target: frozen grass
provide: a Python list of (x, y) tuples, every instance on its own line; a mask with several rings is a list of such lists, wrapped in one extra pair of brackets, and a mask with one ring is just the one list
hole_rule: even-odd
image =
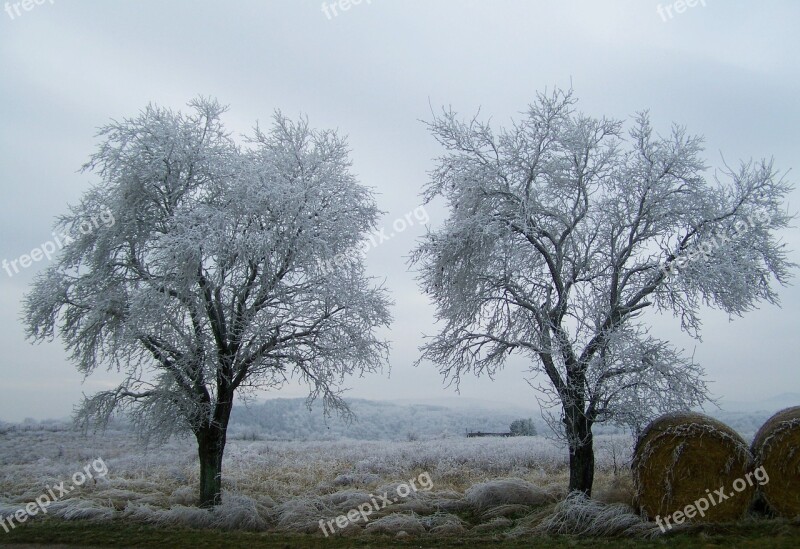
[(621, 504), (606, 504), (589, 498), (577, 491), (557, 504), (551, 514), (532, 528), (531, 533), (556, 535), (561, 534), (567, 534), (582, 537), (604, 537), (611, 536), (644, 537), (648, 538), (657, 536), (660, 530), (657, 526), (646, 521), (636, 514), (629, 505)]
[(407, 534), (420, 534), (426, 531), (425, 527), (419, 517), (413, 514), (407, 514), (393, 513), (366, 524), (365, 531), (369, 533), (380, 533), (384, 534), (397, 535), (404, 531)]
[(539, 506), (552, 501), (551, 495), (544, 489), (524, 480), (515, 478), (488, 481), (477, 484), (466, 490), (465, 498), (470, 505), (476, 509), (483, 510), (503, 505)]
[[(120, 430), (86, 438), (64, 426), (50, 424), (43, 426), (4, 426), (0, 433), (0, 511), (5, 516), (45, 492), (47, 487), (68, 480), (95, 458), (102, 457), (109, 469), (108, 477), (89, 482), (50, 507), (49, 515), (68, 519), (108, 520), (115, 517), (150, 524), (260, 531), (267, 530), (321, 534), (319, 520), (332, 520), (383, 492), (393, 493), (397, 486), (428, 471), (433, 483), (433, 490), (416, 492), (374, 513), (367, 524), (357, 523), (342, 534), (364, 533), (456, 535), (464, 531), (531, 529), (548, 518), (542, 512), (556, 513), (545, 531), (579, 531), (575, 521), (589, 520), (591, 533), (626, 532), (616, 514), (631, 493), (627, 474), (631, 440), (625, 437), (597, 437), (597, 495), (610, 506), (596, 500), (578, 508), (552, 506), (566, 495), (568, 454), (563, 446), (542, 437), (495, 438), (456, 438), (406, 442), (337, 441), (284, 442), (229, 440), (223, 468), (223, 504), (211, 511), (194, 507), (199, 484), (196, 451), (192, 440), (174, 440), (164, 446), (145, 448), (128, 433)], [(597, 524), (606, 521), (614, 525), (605, 530)]]

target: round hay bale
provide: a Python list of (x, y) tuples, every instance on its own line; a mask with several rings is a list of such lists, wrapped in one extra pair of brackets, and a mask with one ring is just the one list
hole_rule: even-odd
[(800, 406), (785, 409), (772, 416), (758, 431), (751, 447), (753, 458), (753, 467), (757, 482), (757, 488), (764, 501), (772, 511), (779, 515), (790, 518), (800, 516)]
[[(756, 489), (750, 484), (740, 480), (748, 473), (751, 458), (748, 446), (736, 432), (719, 421), (699, 413), (681, 412), (662, 416), (654, 421), (643, 431), (636, 444), (632, 466), (636, 506), (651, 520), (657, 517), (665, 518), (704, 498), (708, 503), (708, 509), (687, 519), (696, 522), (722, 522), (741, 518), (750, 506)], [(717, 492), (721, 487), (724, 491), (725, 500)]]

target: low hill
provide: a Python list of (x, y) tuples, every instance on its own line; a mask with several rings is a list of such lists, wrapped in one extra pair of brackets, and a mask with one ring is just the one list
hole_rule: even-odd
[(234, 438), (297, 440), (332, 439), (348, 438), (362, 440), (399, 440), (444, 438), (464, 435), (469, 430), (489, 432), (507, 432), (512, 420), (532, 417), (539, 433), (546, 429), (542, 424), (538, 410), (527, 410), (514, 407), (497, 409), (473, 405), (468, 407), (458, 408), (421, 403), (408, 404), (358, 399), (347, 399), (356, 419), (350, 424), (338, 417), (324, 418), (321, 405), (316, 402), (310, 411), (303, 399), (272, 399), (256, 405), (234, 407), (229, 434)]

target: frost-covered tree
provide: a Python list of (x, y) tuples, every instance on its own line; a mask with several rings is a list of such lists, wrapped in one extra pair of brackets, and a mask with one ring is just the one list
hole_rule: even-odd
[(423, 346), (421, 359), (436, 362), (445, 378), (456, 384), (465, 373), (493, 375), (513, 352), (527, 357), (534, 375), (543, 374), (547, 382), (540, 385), (546, 405), (561, 407), (556, 425), (568, 443), (570, 455), (570, 489), (591, 494), (594, 466), (592, 426), (605, 421), (638, 426), (656, 414), (702, 404), (708, 397), (701, 367), (670, 344), (651, 335), (645, 311), (673, 313), (690, 336), (700, 338), (700, 307), (707, 304), (737, 316), (754, 308), (759, 301), (779, 304), (772, 280), (784, 285), (793, 266), (775, 235), (792, 221), (780, 208), (790, 187), (768, 162), (750, 163), (707, 179), (701, 140), (675, 125), (667, 136), (655, 135), (646, 112), (640, 113), (626, 133), (622, 121), (593, 118), (577, 112), (572, 92), (557, 91), (540, 95), (518, 122), (498, 131), (476, 118), (463, 122), (451, 109), (434, 116), (428, 128), (447, 152), (438, 161), (425, 192), (426, 201), (443, 196), (450, 212), (442, 228), (428, 233), (413, 254), (422, 288), (435, 303), (441, 330)]
[(290, 121), (278, 112), (268, 133), (258, 129), (241, 145), (229, 136), (220, 119), (225, 109), (214, 100), (200, 98), (191, 103), (188, 115), (151, 105), (137, 116), (101, 128), (102, 144), (83, 169), (96, 173), (101, 179), (58, 224), (67, 232), (101, 211), (113, 212), (114, 225), (76, 236), (53, 265), (37, 279), (26, 298), (25, 313), (30, 338), (39, 341), (60, 335), (79, 370), (87, 376), (101, 366), (126, 373), (121, 385), (85, 399), (77, 415), (87, 425), (105, 424), (117, 411), (129, 414), (143, 435), (164, 438), (174, 434), (193, 434), (198, 444), (200, 467), (200, 505), (211, 506), (220, 502), (222, 461), (228, 424), (235, 397), (260, 389), (275, 390), (294, 378), (310, 385), (309, 401), (321, 397), (326, 411), (349, 412), (340, 392), (345, 376), (378, 370), (385, 361), (388, 347), (374, 332), (390, 321), (387, 292), (365, 275), (360, 246), (380, 215), (371, 192), (351, 175), (346, 141), (335, 132), (311, 130), (306, 120)]

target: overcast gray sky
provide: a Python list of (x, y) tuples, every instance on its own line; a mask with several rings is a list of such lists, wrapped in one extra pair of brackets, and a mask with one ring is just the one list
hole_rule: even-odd
[[(355, 171), (362, 182), (376, 188), (386, 227), (420, 205), (419, 193), (440, 151), (420, 120), (430, 118), (430, 106), (451, 105), (466, 116), (480, 110), (499, 124), (506, 124), (545, 88), (574, 86), (581, 110), (592, 115), (625, 118), (648, 107), (657, 129), (667, 132), (673, 120), (706, 137), (708, 164), (773, 156), (780, 170), (800, 169), (800, 33), (800, 3), (792, 1), (761, 3), (703, 0), (679, 13), (675, 2), (645, 0), (604, 2), (365, 0), (345, 11), (333, 0), (207, 1), (47, 0), (26, 10), (14, 0), (0, 16), (0, 168), (3, 196), (0, 206), (0, 259), (13, 260), (50, 240), (54, 217), (66, 211), (96, 179), (76, 171), (97, 146), (96, 129), (111, 119), (134, 115), (149, 102), (180, 109), (196, 95), (211, 95), (232, 107), (225, 119), (233, 132), (248, 132), (256, 120), (267, 121), (275, 108), (292, 117), (305, 113), (316, 128), (336, 128), (349, 136)], [(798, 317), (800, 287), (780, 289), (784, 309), (766, 307), (734, 322), (716, 311), (706, 311), (702, 344), (681, 335), (676, 318), (654, 318), (655, 333), (691, 351), (706, 369), (714, 396), (735, 400), (763, 399), (784, 392), (800, 392)], [(32, 279), (48, 262), (43, 260), (12, 276), (0, 270), (0, 420), (67, 416), (82, 394), (110, 386), (115, 376), (101, 372), (85, 381), (67, 360), (60, 341), (34, 346), (26, 342), (20, 321), (21, 299)], [(376, 399), (439, 399), (455, 397), (431, 364), (413, 368), (423, 333), (433, 333), (432, 307), (419, 292), (404, 259), (424, 229), (419, 223), (368, 253), (369, 270), (385, 279), (397, 303), (392, 331), (391, 374), (351, 380), (352, 396)], [(495, 379), (465, 379), (461, 396), (527, 406), (534, 402), (533, 390), (523, 381), (525, 364), (513, 362)], [(800, 263), (800, 231), (785, 234), (794, 261)], [(444, 212), (435, 205), (426, 209), (434, 226), (442, 222)], [(798, 212), (800, 190), (794, 191), (788, 208)], [(304, 396), (302, 389), (289, 387), (280, 396)]]

